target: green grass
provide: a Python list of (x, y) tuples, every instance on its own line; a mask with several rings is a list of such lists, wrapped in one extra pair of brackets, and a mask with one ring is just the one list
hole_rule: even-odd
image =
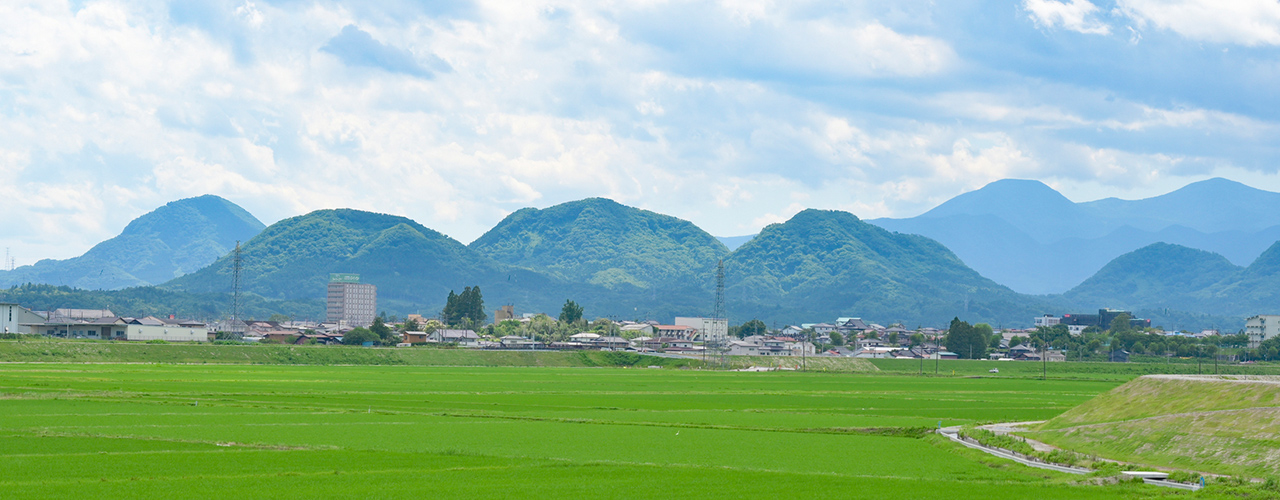
[(1260, 478), (1280, 475), (1280, 385), (1271, 384), (1156, 378), (1147, 377), (1132, 381), (1049, 420), (1028, 436), (1066, 448), (1119, 460), (1204, 472)]
[[(1040, 363), (1034, 362), (975, 360), (942, 360), (937, 363), (937, 374), (944, 376), (976, 376), (1006, 378), (1040, 378), (1044, 372), (1048, 378), (1091, 379), (1125, 381), (1147, 374), (1211, 374), (1215, 371), (1211, 362), (1198, 367), (1193, 361), (1162, 362), (1146, 363), (1142, 362), (1120, 363), (1078, 361)], [(935, 374), (935, 360), (921, 360), (869, 359), (881, 371), (889, 373), (916, 374), (923, 368), (924, 375)], [(1246, 365), (1235, 365), (1223, 363), (1216, 368), (1220, 374), (1268, 375), (1280, 375), (1280, 363), (1261, 363)], [(988, 373), (992, 369), (999, 369), (999, 374)]]
[(456, 497), (586, 497), (643, 498), (699, 497), (934, 498), (1145, 498), (1178, 494), (1142, 485), (1077, 486), (1079, 478), (1027, 468), (981, 454), (913, 429), (984, 422), (1051, 418), (1117, 385), (1107, 380), (1047, 380), (786, 372), (748, 373), (696, 370), (530, 367), (323, 366), (20, 363), (0, 365), (0, 471), (0, 488), (7, 498), (82, 497)]

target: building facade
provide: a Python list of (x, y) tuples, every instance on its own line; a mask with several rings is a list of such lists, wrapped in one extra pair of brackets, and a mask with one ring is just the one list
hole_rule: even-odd
[(345, 326), (366, 327), (372, 323), (377, 313), (377, 290), (375, 285), (359, 283), (359, 275), (353, 274), (332, 274), (327, 290), (326, 313), (327, 322)]
[(0, 333), (13, 333), (26, 334), (37, 333), (30, 325), (44, 322), (44, 318), (21, 306), (15, 303), (0, 303)]
[(695, 317), (676, 317), (673, 325), (686, 326), (695, 330), (698, 337), (705, 341), (723, 343), (728, 341), (728, 319), (722, 319)]
[(1248, 338), (1248, 347), (1252, 349), (1258, 347), (1263, 341), (1280, 335), (1280, 315), (1256, 315), (1246, 319), (1245, 332)]

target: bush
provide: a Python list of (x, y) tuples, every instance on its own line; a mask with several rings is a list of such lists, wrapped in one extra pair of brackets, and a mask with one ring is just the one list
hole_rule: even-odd
[(161, 339), (151, 339), (153, 340), (148, 340), (144, 342), (147, 344), (167, 344), (169, 343), (165, 340)]

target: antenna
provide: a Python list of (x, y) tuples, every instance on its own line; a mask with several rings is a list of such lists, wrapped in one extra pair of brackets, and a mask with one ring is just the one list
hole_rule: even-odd
[[(724, 290), (725, 280), (723, 260), (718, 261), (716, 281), (716, 291), (714, 308), (712, 316), (712, 329), (713, 338), (711, 339), (719, 352), (720, 356), (720, 364), (722, 368), (726, 366), (726, 353), (723, 344), (726, 341), (728, 324), (727, 314), (725, 308), (725, 301)], [(723, 330), (720, 329), (722, 324), (724, 325)]]
[(233, 335), (241, 336), (242, 334), (237, 324), (240, 315), (241, 297), (241, 284), (242, 256), (240, 242), (238, 239), (233, 254), (233, 270), (232, 303), (231, 326)]

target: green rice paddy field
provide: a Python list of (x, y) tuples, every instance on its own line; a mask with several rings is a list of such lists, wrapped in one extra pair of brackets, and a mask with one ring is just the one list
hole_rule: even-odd
[(1032, 469), (968, 450), (922, 431), (939, 425), (1048, 419), (1122, 383), (1130, 375), (1086, 376), (1066, 379), (922, 377), (888, 364), (881, 373), (735, 372), (638, 368), (347, 366), (0, 363), (0, 496), (7, 498), (209, 498), (411, 497), (434, 498), (673, 498), (1104, 498), (1207, 497), (1213, 492), (1188, 493), (1138, 484), (1090, 485), (1090, 479)]

